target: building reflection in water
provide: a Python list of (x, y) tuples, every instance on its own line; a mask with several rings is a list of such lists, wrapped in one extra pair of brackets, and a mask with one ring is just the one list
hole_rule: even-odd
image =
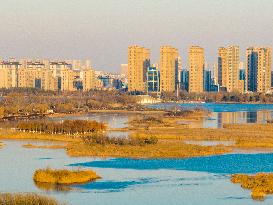
[(217, 126), (214, 126), (220, 128), (224, 125), (222, 124), (229, 124), (248, 123), (266, 123), (267, 121), (272, 119), (272, 111), (260, 110), (260, 111), (234, 112), (219, 112), (216, 117), (217, 119)]

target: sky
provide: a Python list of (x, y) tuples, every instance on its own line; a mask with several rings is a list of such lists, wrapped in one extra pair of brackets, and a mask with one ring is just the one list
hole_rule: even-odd
[(116, 72), (120, 71), (120, 64), (127, 63), (127, 46), (136, 44), (151, 49), (151, 59), (152, 63), (158, 63), (160, 46), (169, 45), (178, 48), (183, 62), (183, 67), (187, 67), (187, 51), (191, 45), (198, 45), (204, 47), (206, 61), (210, 64), (217, 61), (217, 50), (219, 46), (239, 45), (241, 50), (241, 57), (243, 61), (246, 47), (251, 46), (273, 46), (273, 0), (0, 0), (0, 58), (6, 59), (10, 57), (21, 58), (83, 59), (90, 59), (95, 69)]

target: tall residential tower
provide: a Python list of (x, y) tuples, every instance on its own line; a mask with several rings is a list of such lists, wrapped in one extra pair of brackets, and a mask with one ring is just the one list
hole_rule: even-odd
[(128, 91), (136, 91), (145, 92), (146, 90), (146, 79), (147, 69), (150, 65), (150, 50), (146, 48), (138, 46), (134, 45), (136, 46), (129, 46), (128, 49)]
[(271, 75), (272, 53), (272, 49), (267, 47), (251, 47), (246, 50), (246, 86), (248, 91), (257, 92), (267, 92), (271, 87)]
[(178, 51), (177, 49), (170, 46), (162, 46), (160, 49), (160, 91), (163, 92), (173, 92), (177, 89), (179, 80), (178, 79), (178, 64), (179, 56)]
[(225, 88), (228, 92), (237, 91), (241, 91), (241, 84), (239, 81), (239, 46), (230, 46), (226, 48), (222, 47), (221, 46), (218, 50), (218, 82), (220, 86)]
[(204, 65), (204, 49), (198, 46), (192, 46), (189, 50), (189, 58), (188, 62), (189, 66), (189, 92), (192, 93), (199, 93), (203, 92), (204, 88), (203, 87)]

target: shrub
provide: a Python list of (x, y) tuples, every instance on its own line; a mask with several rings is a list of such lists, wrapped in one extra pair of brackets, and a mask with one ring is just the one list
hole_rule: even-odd
[(83, 142), (87, 145), (92, 145), (96, 144), (103, 145), (107, 145), (111, 144), (114, 145), (118, 145), (122, 146), (124, 145), (141, 146), (155, 144), (157, 144), (158, 140), (155, 136), (145, 137), (146, 138), (134, 137), (130, 137), (126, 138), (120, 137), (111, 137), (101, 134), (93, 134), (95, 135), (91, 135), (82, 137)]
[(19, 193), (20, 194), (2, 193), (4, 194), (0, 194), (0, 204), (3, 205), (65, 205), (64, 203), (60, 203), (58, 202), (53, 198), (32, 193), (25, 194)]
[(20, 122), (18, 123), (17, 128), (21, 131), (27, 131), (40, 132), (54, 134), (52, 133), (65, 134), (76, 134), (81, 133), (79, 134), (86, 133), (90, 133), (102, 131), (106, 129), (106, 125), (104, 123), (100, 123), (96, 121), (80, 120), (66, 120), (62, 122), (54, 122), (46, 121), (42, 122), (38, 121)]

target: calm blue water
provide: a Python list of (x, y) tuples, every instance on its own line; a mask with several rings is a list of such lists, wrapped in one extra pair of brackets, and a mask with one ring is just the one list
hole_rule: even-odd
[(159, 108), (163, 108), (168, 109), (176, 107), (181, 107), (186, 109), (195, 108), (203, 108), (208, 110), (212, 112), (254, 112), (263, 110), (272, 111), (273, 111), (273, 104), (237, 104), (223, 103), (219, 104), (215, 103), (162, 103), (158, 104), (151, 105), (148, 107)]
[[(121, 159), (75, 158), (68, 158), (64, 150), (26, 149), (21, 146), (27, 142), (19, 141), (3, 141), (7, 145), (2, 149), (0, 149), (0, 192), (35, 192), (48, 195), (53, 196), (62, 201), (67, 202), (73, 205), (83, 205), (87, 204), (102, 205), (137, 205), (142, 204), (155, 205), (177, 205), (181, 204), (194, 205), (236, 205), (273, 204), (273, 197), (269, 196), (264, 202), (254, 202), (250, 197), (250, 192), (242, 189), (237, 185), (230, 183), (229, 178), (230, 174), (240, 172), (246, 173), (269, 172), (273, 172), (273, 154), (233, 154), (217, 156), (185, 159), (143, 160)], [(71, 191), (67, 192), (43, 191), (36, 187), (32, 180), (32, 175), (36, 169), (49, 166), (55, 168), (63, 168), (78, 169), (78, 167), (85, 168), (91, 168), (97, 172), (103, 178), (95, 182), (84, 185), (73, 186)]]
[[(22, 148), (22, 145), (29, 142), (24, 141), (3, 141), (7, 145), (0, 150), (0, 192), (35, 192), (49, 195), (72, 205), (139, 205), (143, 204), (148, 205), (178, 205), (182, 204), (189, 205), (254, 205), (258, 204), (269, 205), (273, 205), (273, 196), (268, 196), (264, 202), (256, 202), (251, 199), (250, 195), (250, 191), (242, 189), (237, 185), (230, 183), (230, 174), (239, 173), (273, 172), (273, 153), (237, 154), (233, 154), (185, 159), (168, 159), (146, 160), (120, 159), (103, 159), (87, 157), (81, 158), (69, 158), (63, 150), (29, 149)], [(273, 105), (218, 104), (183, 104), (186, 108), (197, 106), (202, 106), (212, 111), (213, 115), (205, 119), (202, 123), (196, 126), (205, 127), (220, 127), (225, 123), (244, 123), (259, 122), (263, 123), (268, 119), (272, 118)], [(46, 167), (76, 169), (80, 168), (90, 168), (96, 171), (103, 178), (95, 182), (83, 185), (74, 185), (71, 191), (67, 192), (62, 192), (52, 191), (46, 192), (36, 187), (32, 180), (33, 173), (37, 169)], [(118, 115), (110, 116), (104, 115), (100, 115), (82, 116), (82, 119), (99, 119), (102, 121), (107, 121), (114, 128), (124, 127), (128, 121), (128, 116), (123, 115), (120, 119)], [(167, 107), (174, 106), (174, 104), (166, 104), (162, 105), (153, 105), (159, 107)], [(37, 144), (45, 142), (34, 142)]]

